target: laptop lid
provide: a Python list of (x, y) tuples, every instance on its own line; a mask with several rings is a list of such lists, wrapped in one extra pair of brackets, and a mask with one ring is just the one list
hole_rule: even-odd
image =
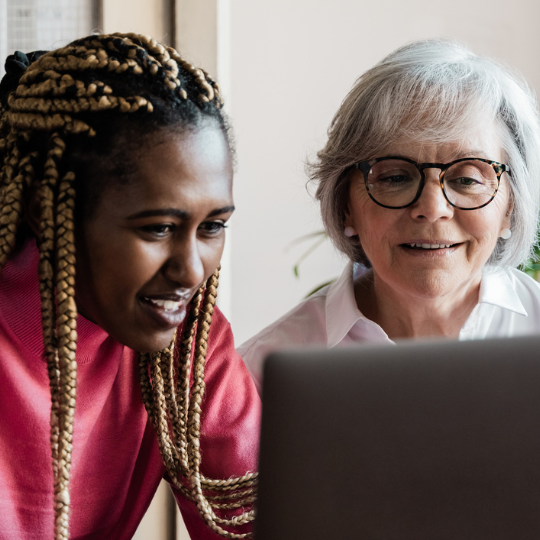
[(394, 346), (363, 346), (355, 349), (311, 350), (275, 353), (266, 361), (264, 371), (259, 490), (255, 540), (348, 540), (499, 540), (539, 539), (540, 531), (540, 337), (519, 338), (461, 342), (448, 341), (404, 342)]

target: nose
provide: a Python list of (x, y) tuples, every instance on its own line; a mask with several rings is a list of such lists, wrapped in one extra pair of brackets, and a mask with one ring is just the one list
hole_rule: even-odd
[(414, 219), (430, 222), (435, 222), (440, 219), (451, 219), (453, 216), (454, 209), (447, 201), (441, 188), (439, 180), (439, 169), (425, 169), (425, 180), (423, 190), (419, 198), (411, 207), (411, 214)]
[(166, 278), (183, 288), (190, 289), (194, 289), (198, 287), (203, 283), (205, 276), (203, 260), (202, 260), (197, 239), (196, 234), (191, 235), (187, 235), (183, 238), (176, 239), (171, 245), (169, 255), (163, 267), (163, 273)]

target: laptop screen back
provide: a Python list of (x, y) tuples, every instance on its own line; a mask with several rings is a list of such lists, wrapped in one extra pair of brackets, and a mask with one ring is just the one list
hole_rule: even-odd
[(285, 352), (272, 355), (265, 364), (263, 391), (263, 418), (261, 440), (259, 498), (255, 531), (255, 540), (308, 540), (352, 539), (375, 540), (504, 540), (540, 538), (540, 336), (510, 339), (461, 342), (405, 342), (394, 347), (366, 346), (354, 349)]

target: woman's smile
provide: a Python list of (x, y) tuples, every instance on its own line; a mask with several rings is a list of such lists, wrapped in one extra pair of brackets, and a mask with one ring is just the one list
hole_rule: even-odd
[(445, 240), (437, 241), (416, 240), (399, 244), (399, 248), (403, 249), (408, 256), (419, 257), (429, 257), (433, 258), (438, 257), (448, 257), (456, 253), (456, 252), (464, 243)]
[(143, 296), (139, 298), (141, 306), (145, 313), (148, 313), (149, 317), (157, 324), (165, 329), (170, 329), (179, 326), (183, 321), (185, 317), (188, 303), (193, 295), (190, 291), (187, 296), (180, 297), (176, 294), (152, 296)]

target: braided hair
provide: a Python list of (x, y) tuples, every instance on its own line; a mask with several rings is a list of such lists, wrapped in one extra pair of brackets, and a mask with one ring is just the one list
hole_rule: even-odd
[[(75, 249), (74, 231), (81, 211), (88, 212), (111, 175), (96, 174), (96, 168), (110, 167), (111, 159), (119, 140), (129, 138), (130, 127), (139, 126), (138, 133), (148, 134), (167, 127), (195, 128), (205, 119), (215, 119), (230, 143), (218, 86), (206, 73), (185, 61), (172, 47), (163, 46), (145, 35), (118, 34), (94, 35), (75, 41), (62, 49), (36, 54), (29, 61), (24, 55), (14, 56), (6, 85), (11, 85), (11, 94), (0, 88), (0, 270), (23, 235), (28, 234), (23, 217), (23, 208), (32, 193), (37, 193), (41, 208), (38, 238), (42, 329), (52, 402), (50, 438), (54, 484), (55, 540), (69, 539), (69, 486), (76, 396), (77, 368), (76, 358)], [(164, 351), (139, 354), (140, 380), (145, 407), (155, 428), (162, 457), (172, 483), (183, 495), (196, 504), (201, 515), (210, 528), (226, 538), (249, 538), (252, 534), (235, 532), (236, 527), (254, 520), (253, 511), (240, 510), (253, 504), (256, 473), (223, 480), (206, 478), (200, 471), (201, 404), (205, 388), (204, 376), (208, 334), (216, 299), (219, 268), (198, 291), (192, 300), (180, 334)], [(220, 517), (222, 510), (232, 510), (233, 518)], [(93, 172), (87, 173), (89, 160), (93, 161)], [(123, 178), (122, 170), (112, 177)]]

